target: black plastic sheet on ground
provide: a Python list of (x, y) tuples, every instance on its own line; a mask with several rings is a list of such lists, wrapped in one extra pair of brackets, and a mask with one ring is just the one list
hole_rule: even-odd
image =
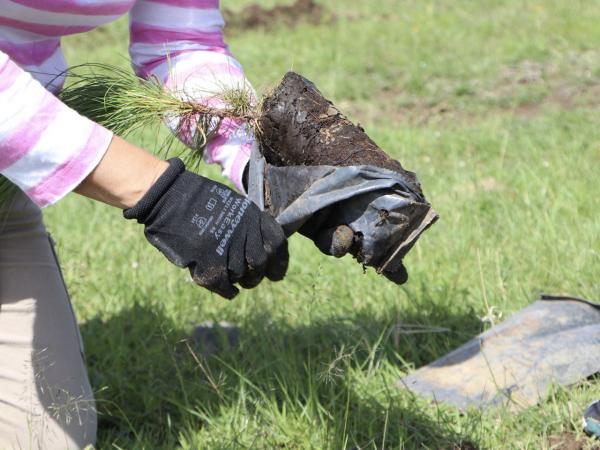
[(600, 372), (600, 305), (584, 300), (568, 297), (543, 296), (536, 302), (445, 356), (405, 377), (400, 382), (400, 386), (429, 397), (438, 402), (445, 402), (462, 409), (470, 407), (484, 408), (495, 405), (505, 405), (518, 409), (534, 405), (545, 397), (551, 384), (570, 385)]

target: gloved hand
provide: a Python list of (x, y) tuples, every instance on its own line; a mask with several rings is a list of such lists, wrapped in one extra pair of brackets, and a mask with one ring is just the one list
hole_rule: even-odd
[[(329, 223), (318, 220), (325, 214), (317, 214), (315, 220), (311, 219), (299, 230), (300, 233), (312, 240), (317, 247), (323, 254), (340, 258), (349, 253), (360, 261), (361, 256), (361, 238), (360, 234), (355, 234), (351, 228), (344, 224), (339, 224), (340, 220), (336, 220), (335, 214), (331, 214)], [(408, 281), (408, 273), (403, 263), (400, 261), (380, 273), (387, 278), (398, 285), (402, 285)]]
[(341, 257), (349, 253), (361, 264), (372, 267), (387, 278), (397, 284), (404, 284), (409, 278), (402, 259), (422, 232), (437, 217), (428, 204), (420, 202), (412, 192), (406, 188), (403, 179), (399, 176), (387, 171), (368, 167), (294, 166), (276, 166), (268, 164), (262, 154), (256, 149), (252, 155), (248, 176), (249, 197), (278, 221), (288, 236), (297, 232), (312, 240), (323, 253), (336, 257)]
[(228, 299), (235, 297), (239, 291), (233, 284), (237, 283), (244, 288), (254, 288), (265, 276), (273, 281), (281, 280), (285, 275), (288, 264), (287, 240), (281, 227), (269, 216), (260, 210), (255, 204), (223, 185), (185, 170), (182, 160), (174, 158), (169, 161), (170, 166), (135, 206), (124, 211), (124, 218), (133, 219), (145, 225), (145, 235), (149, 242), (157, 248), (175, 265), (189, 268), (193, 280), (198, 284)]

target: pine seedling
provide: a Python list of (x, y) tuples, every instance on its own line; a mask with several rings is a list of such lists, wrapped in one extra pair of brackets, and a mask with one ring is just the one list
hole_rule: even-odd
[[(181, 156), (189, 166), (197, 166), (200, 162), (207, 144), (218, 131), (224, 118), (238, 119), (247, 123), (255, 133), (259, 133), (258, 120), (258, 110), (255, 106), (253, 93), (248, 86), (240, 86), (233, 88), (223, 86), (221, 92), (211, 93), (211, 100), (216, 100), (224, 107), (213, 107), (207, 102), (193, 98), (181, 91), (167, 89), (157, 78), (141, 79), (130, 71), (116, 66), (92, 63), (73, 67), (68, 72), (70, 84), (60, 93), (60, 99), (67, 105), (81, 114), (113, 131), (117, 135), (124, 137), (145, 129), (159, 130), (164, 122), (178, 123), (174, 134), (168, 134), (158, 145), (157, 152), (164, 156), (171, 150), (175, 135), (185, 135), (187, 130), (181, 129), (192, 124), (195, 128), (189, 143), (191, 148)], [(7, 202), (17, 189), (7, 178), (0, 176), (0, 205)]]
[[(79, 113), (104, 126), (120, 136), (126, 136), (144, 129), (157, 129), (165, 122), (178, 124), (174, 134), (179, 135), (191, 134), (184, 127), (194, 126), (194, 132), (189, 142), (191, 150), (184, 155), (186, 162), (196, 164), (200, 161), (207, 144), (218, 131), (224, 118), (231, 118), (245, 121), (256, 133), (258, 129), (258, 116), (253, 94), (248, 87), (223, 88), (221, 92), (211, 93), (211, 104), (216, 100), (222, 107), (211, 106), (206, 100), (192, 98), (181, 91), (166, 88), (157, 78), (141, 79), (128, 70), (113, 66), (101, 64), (86, 64), (70, 69), (69, 76), (71, 83), (61, 92), (60, 99)], [(169, 135), (159, 146), (159, 152), (167, 153), (171, 147), (173, 136)]]

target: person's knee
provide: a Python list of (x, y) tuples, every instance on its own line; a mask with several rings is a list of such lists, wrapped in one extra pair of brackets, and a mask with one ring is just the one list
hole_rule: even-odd
[(65, 450), (83, 449), (96, 443), (97, 417), (94, 400), (90, 393), (76, 392), (71, 392), (61, 387), (43, 386), (45, 382), (41, 381), (23, 396), (19, 396), (0, 403), (0, 449)]
[(44, 443), (39, 447), (45, 449), (61, 448), (78, 449), (95, 444), (97, 423), (97, 416), (94, 397), (79, 350), (76, 346), (72, 345), (71, 351), (66, 353), (61, 350), (53, 351), (52, 346), (36, 351), (32, 358), (32, 364), (31, 371), (34, 375), (34, 384), (31, 388), (33, 401), (30, 405), (33, 429), (36, 437)]
[(42, 222), (39, 210), (21, 193), (15, 200), (14, 205), (3, 217), (4, 228), (0, 230), (0, 266), (0, 362), (0, 449), (79, 449), (95, 443), (97, 422), (93, 393), (87, 375), (77, 324), (53, 249)]

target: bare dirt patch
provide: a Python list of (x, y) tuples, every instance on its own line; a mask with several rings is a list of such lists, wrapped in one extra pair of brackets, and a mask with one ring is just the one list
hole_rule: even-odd
[(368, 102), (362, 101), (354, 101), (342, 100), (338, 102), (339, 108), (347, 113), (347, 115), (353, 119), (364, 123), (382, 121), (396, 123), (409, 123), (417, 126), (439, 121), (445, 121), (457, 115), (460, 111), (449, 103), (445, 101), (437, 102), (426, 99), (412, 99), (399, 106), (390, 105), (389, 99), (395, 95), (404, 96), (399, 89), (397, 92), (387, 90), (373, 96)]
[(452, 444), (448, 450), (479, 450), (479, 447), (475, 444), (471, 442), (467, 441), (463, 441), (458, 443)]
[(559, 435), (550, 436), (549, 441), (549, 445), (552, 450), (573, 450), (600, 449), (600, 446), (591, 446), (587, 445), (585, 441), (578, 440), (574, 434), (569, 432), (566, 432)]
[(227, 24), (227, 28), (236, 31), (242, 31), (256, 29), (270, 29), (277, 25), (295, 26), (301, 23), (309, 23), (315, 25), (319, 25), (325, 23), (330, 23), (335, 20), (335, 15), (321, 5), (312, 0), (296, 0), (291, 4), (281, 5), (277, 5), (271, 8), (266, 8), (257, 4), (251, 4), (239, 11), (233, 11), (230, 9), (224, 9), (224, 17)]
[[(452, 123), (458, 121), (473, 121), (483, 117), (505, 114), (529, 118), (539, 114), (545, 109), (571, 110), (579, 108), (600, 108), (600, 75), (594, 74), (589, 67), (589, 58), (566, 58), (574, 61), (572, 69), (566, 72), (553, 62), (543, 63), (528, 60), (524, 60), (514, 65), (501, 69), (496, 77), (489, 80), (474, 79), (465, 81), (438, 78), (429, 80), (425, 83), (429, 91), (424, 94), (416, 95), (407, 91), (400, 85), (383, 89), (372, 96), (369, 102), (357, 101), (339, 101), (339, 107), (348, 112), (350, 117), (366, 122), (375, 121), (393, 121), (397, 123), (409, 123), (417, 126), (432, 123)], [(600, 60), (600, 55), (596, 55), (595, 60)], [(581, 60), (578, 67), (574, 62)]]

